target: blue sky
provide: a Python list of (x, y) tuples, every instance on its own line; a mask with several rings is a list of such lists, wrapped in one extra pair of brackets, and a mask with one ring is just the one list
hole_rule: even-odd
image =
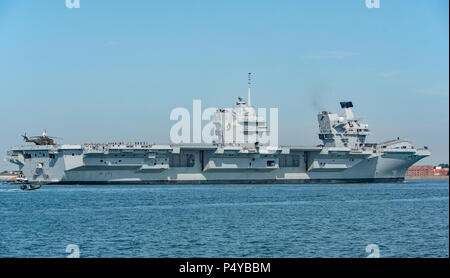
[[(1, 0), (0, 5), (0, 113), (2, 124), (0, 131), (0, 153), (4, 154), (12, 146), (22, 144), (20, 134), (41, 134), (45, 127), (50, 135), (64, 137), (63, 143), (127, 141), (169, 142), (169, 131), (174, 122), (169, 119), (170, 111), (176, 107), (192, 108), (192, 99), (201, 99), (204, 107), (231, 107), (239, 95), (246, 96), (247, 72), (253, 72), (252, 103), (260, 107), (279, 107), (279, 143), (301, 145), (319, 145), (316, 113), (322, 110), (338, 111), (338, 101), (352, 100), (355, 106), (354, 112), (369, 124), (372, 134), (367, 141), (377, 142), (398, 137), (411, 139), (419, 146), (428, 145), (434, 154), (420, 164), (448, 162), (449, 126), (449, 2), (444, 0), (382, 0), (380, 9), (367, 9), (363, 0), (277, 1), (134, 1), (80, 0), (80, 9), (67, 9), (64, 0), (30, 1), (20, 0)], [(13, 167), (2, 160), (0, 170)]]

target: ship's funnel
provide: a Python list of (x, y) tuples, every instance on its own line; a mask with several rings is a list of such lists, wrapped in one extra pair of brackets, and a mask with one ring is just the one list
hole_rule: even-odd
[(348, 102), (340, 102), (341, 108), (352, 108), (353, 106), (352, 102), (350, 101)]

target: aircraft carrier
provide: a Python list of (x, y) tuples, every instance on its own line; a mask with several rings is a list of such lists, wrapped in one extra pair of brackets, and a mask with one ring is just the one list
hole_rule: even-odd
[[(210, 144), (182, 144), (162, 145), (143, 143), (131, 143), (67, 144), (58, 144), (45, 134), (32, 140), (25, 136), (26, 141), (36, 145), (17, 146), (7, 152), (7, 161), (17, 164), (30, 183), (55, 184), (220, 184), (317, 183), (400, 182), (404, 180), (406, 170), (417, 161), (431, 154), (428, 148), (416, 148), (410, 141), (398, 139), (377, 143), (366, 143), (366, 138), (369, 133), (368, 125), (360, 122), (352, 112), (353, 102), (340, 102), (341, 109), (339, 113), (323, 112), (318, 113), (319, 132), (318, 136), (323, 144), (316, 146), (264, 146), (257, 141), (251, 142), (248, 138), (270, 132), (267, 123), (257, 113), (255, 107), (239, 98), (234, 109), (217, 109), (214, 118), (215, 133), (218, 140)], [(237, 130), (243, 131), (243, 136), (229, 136)], [(250, 102), (250, 88), (247, 101)]]

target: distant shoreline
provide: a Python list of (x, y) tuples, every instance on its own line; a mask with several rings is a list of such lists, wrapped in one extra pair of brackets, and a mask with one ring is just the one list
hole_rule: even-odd
[(405, 180), (449, 180), (449, 176), (405, 176)]

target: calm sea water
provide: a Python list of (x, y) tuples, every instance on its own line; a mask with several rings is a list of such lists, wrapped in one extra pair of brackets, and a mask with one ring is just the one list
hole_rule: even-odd
[(35, 191), (23, 191), (12, 185), (0, 185), (0, 257), (67, 257), (66, 248), (70, 243), (78, 245), (81, 257), (367, 257), (366, 245), (377, 244), (380, 257), (449, 257), (449, 181), (408, 181), (400, 184), (287, 185), (253, 185), (113, 186), (45, 186)]

